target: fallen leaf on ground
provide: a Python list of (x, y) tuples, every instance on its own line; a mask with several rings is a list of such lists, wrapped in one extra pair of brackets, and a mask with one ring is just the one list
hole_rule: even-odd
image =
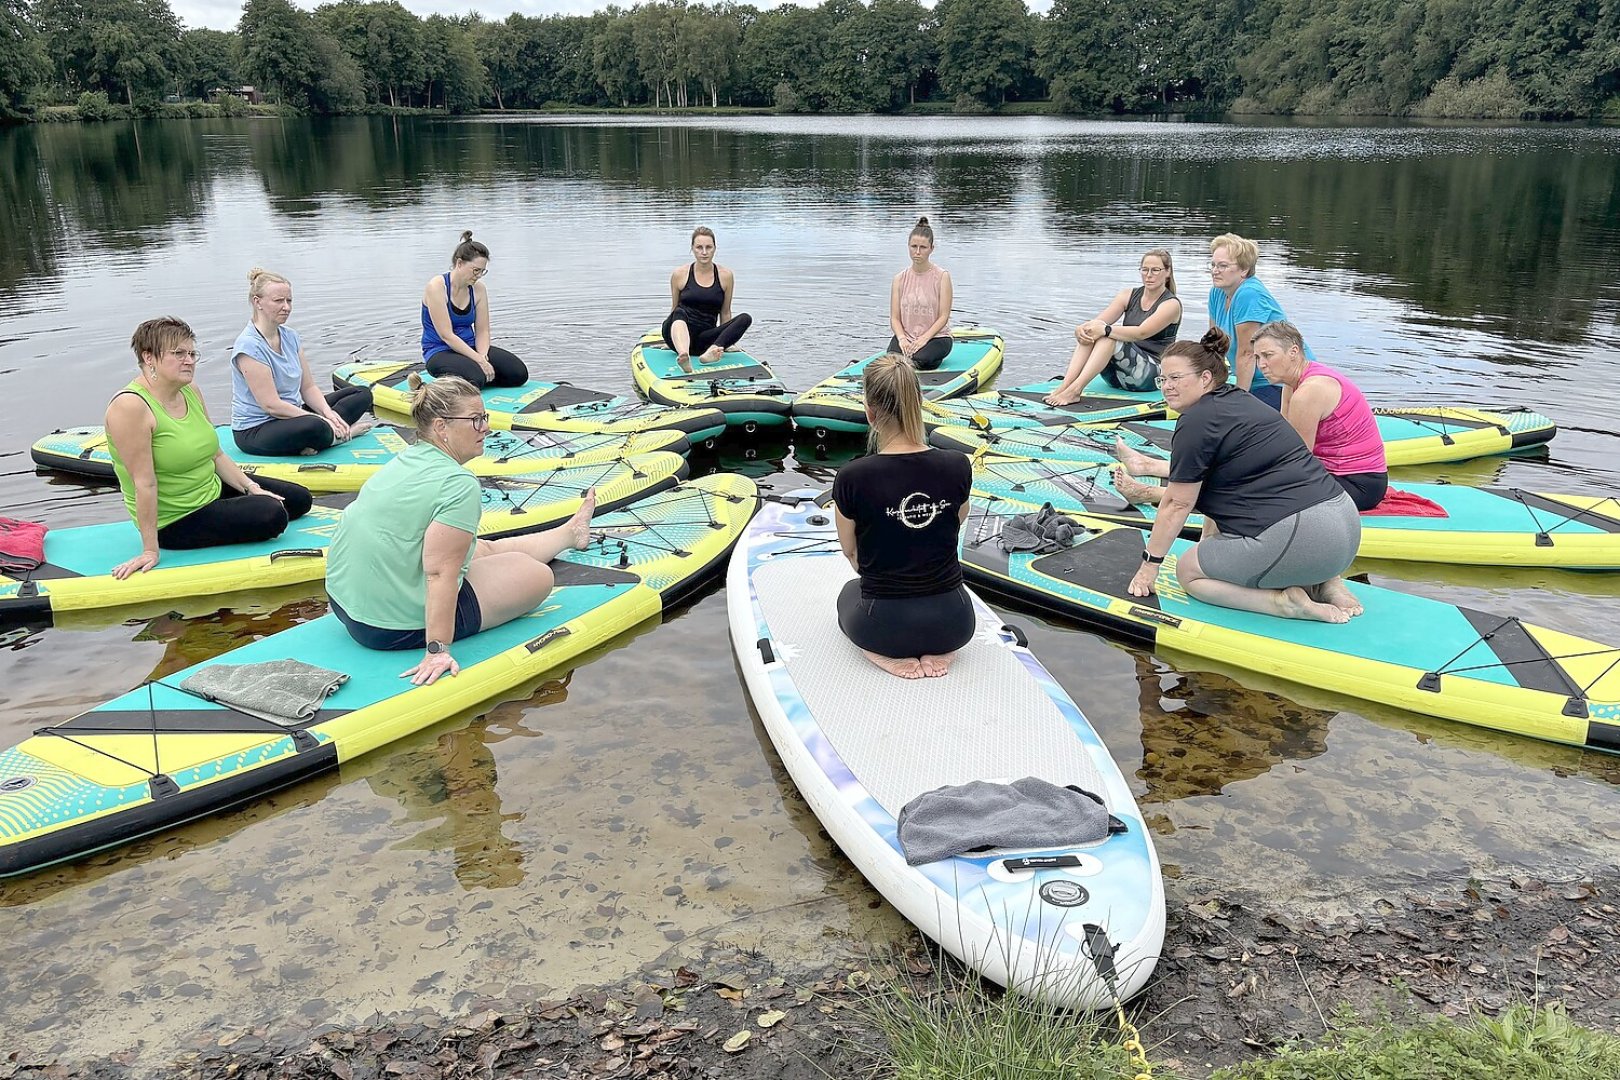
[(771, 1010), (760, 1015), (757, 1020), (757, 1023), (760, 1028), (767, 1029), (773, 1027), (782, 1020), (786, 1018), (786, 1012), (779, 1010)]
[(727, 1053), (736, 1053), (742, 1051), (748, 1044), (751, 1038), (751, 1031), (743, 1030), (736, 1033), (723, 1044), (722, 1049)]

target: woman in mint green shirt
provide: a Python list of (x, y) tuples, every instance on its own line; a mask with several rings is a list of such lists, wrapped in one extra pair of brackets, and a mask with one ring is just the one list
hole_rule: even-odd
[(140, 374), (111, 400), (105, 418), (108, 446), (127, 509), (139, 533), (142, 553), (114, 568), (113, 575), (118, 581), (157, 566), (162, 548), (177, 550), (266, 541), (280, 535), (291, 521), (308, 512), (312, 503), (308, 490), (294, 483), (250, 477), (221, 449), (216, 432), (193, 381), (197, 357), (194, 334), (186, 323), (170, 316), (144, 321), (131, 340)]
[(479, 391), (460, 377), (446, 375), (416, 389), (412, 411), (419, 439), (376, 473), (342, 516), (327, 559), (327, 590), (332, 610), (360, 645), (381, 650), (425, 649), (422, 660), (404, 675), (420, 686), (460, 670), (450, 651), (455, 641), (519, 617), (536, 607), (554, 587), (554, 577), (547, 564), (566, 548), (584, 548), (589, 543), (589, 523), (596, 503), (593, 489), (568, 523), (545, 532), (491, 541), (476, 538), (482, 503), (479, 481), (463, 465), (482, 453), (490, 422)]

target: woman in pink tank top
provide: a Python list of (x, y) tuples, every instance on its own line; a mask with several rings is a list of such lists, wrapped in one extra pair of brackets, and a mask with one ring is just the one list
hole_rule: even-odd
[(951, 350), (954, 341), (948, 331), (953, 296), (949, 273), (929, 261), (935, 247), (933, 230), (924, 215), (910, 233), (908, 246), (912, 261), (910, 266), (895, 276), (891, 286), (891, 339), (886, 351), (906, 356), (918, 370), (936, 370)]
[(1359, 389), (1349, 378), (1324, 364), (1305, 358), (1303, 337), (1292, 323), (1276, 320), (1263, 326), (1251, 341), (1254, 358), (1268, 381), (1283, 387), (1281, 412), (1324, 466), (1354, 500), (1358, 510), (1370, 510), (1382, 501), (1388, 489), (1387, 467), (1383, 443), (1374, 414)]

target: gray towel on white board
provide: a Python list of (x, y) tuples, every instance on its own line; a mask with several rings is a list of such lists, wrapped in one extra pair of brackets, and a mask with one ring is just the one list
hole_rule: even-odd
[(1056, 512), (1051, 503), (1045, 503), (1036, 513), (1012, 516), (1003, 523), (999, 538), (999, 542), (1003, 550), (1011, 552), (1025, 551), (1040, 554), (1055, 552), (1072, 546), (1076, 532), (1074, 523)]
[(985, 848), (1035, 849), (1087, 844), (1104, 839), (1109, 833), (1109, 813), (1099, 797), (1073, 787), (1061, 787), (1033, 776), (1005, 784), (980, 781), (943, 787), (916, 796), (901, 809), (898, 821), (898, 838), (909, 865), (918, 865)]
[(213, 664), (188, 677), (180, 683), (181, 689), (240, 711), (285, 725), (295, 725), (313, 718), (327, 697), (348, 680), (349, 675), (292, 659), (244, 664)]

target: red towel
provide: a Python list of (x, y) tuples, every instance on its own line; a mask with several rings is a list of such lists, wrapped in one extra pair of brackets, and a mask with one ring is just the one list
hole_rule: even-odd
[(44, 542), (48, 527), (42, 524), (3, 517), (0, 517), (0, 569), (9, 572), (29, 572), (39, 567), (44, 561)]
[(1449, 516), (1446, 510), (1436, 502), (1425, 497), (1409, 492), (1389, 488), (1383, 500), (1374, 508), (1362, 512), (1363, 516), (1399, 516), (1433, 518), (1445, 518)]

